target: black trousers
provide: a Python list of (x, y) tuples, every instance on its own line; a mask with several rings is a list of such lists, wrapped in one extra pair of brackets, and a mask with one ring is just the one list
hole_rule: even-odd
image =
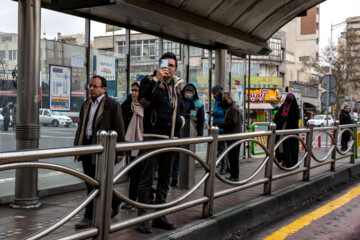
[[(96, 165), (92, 163), (92, 155), (85, 155), (81, 156), (83, 171), (85, 174), (92, 178), (95, 178), (96, 169)], [(84, 218), (91, 220), (93, 219), (93, 201), (92, 201), (85, 207), (85, 211)], [(121, 201), (113, 193), (112, 200), (112, 208), (113, 210), (117, 209)], [(86, 182), (87, 192), (88, 196), (94, 189), (94, 187)], [(84, 145), (89, 145), (91, 144), (91, 140), (84, 140)]]
[[(153, 181), (156, 170), (158, 170), (158, 181), (156, 189), (156, 193), (155, 204), (165, 203), (166, 201), (168, 191), (171, 177), (171, 173), (175, 156), (175, 152), (168, 152), (159, 154), (149, 158), (144, 161), (142, 166), (138, 192), (138, 201), (141, 203), (150, 204), (151, 202), (150, 196), (152, 189)], [(142, 215), (146, 213), (146, 210), (142, 209), (138, 209), (138, 214)], [(153, 140), (157, 138), (147, 138), (146, 140)], [(146, 152), (151, 151), (150, 149)]]
[[(136, 165), (133, 169), (130, 170), (129, 175), (129, 198), (134, 201), (136, 201), (138, 196), (139, 182), (140, 182), (141, 170), (142, 164), (138, 164), (140, 165)], [(135, 157), (130, 156), (130, 162), (132, 162), (135, 158)]]
[(341, 150), (343, 151), (347, 150), (348, 146), (348, 142), (350, 141), (350, 134), (349, 132), (345, 132), (342, 134), (341, 141)]
[[(231, 150), (230, 151), (228, 154), (230, 166), (230, 177), (233, 178), (239, 178), (239, 159), (240, 145), (237, 145), (236, 147)], [(227, 145), (228, 147), (233, 143), (237, 141), (227, 141)]]

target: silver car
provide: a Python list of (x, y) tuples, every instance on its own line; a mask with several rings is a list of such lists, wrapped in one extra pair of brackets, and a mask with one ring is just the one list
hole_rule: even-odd
[(46, 125), (50, 124), (55, 127), (62, 126), (68, 127), (72, 125), (72, 119), (68, 117), (63, 115), (59, 112), (57, 111), (53, 111), (49, 109), (40, 109), (39, 112), (39, 123), (45, 125), (43, 126), (48, 126)]

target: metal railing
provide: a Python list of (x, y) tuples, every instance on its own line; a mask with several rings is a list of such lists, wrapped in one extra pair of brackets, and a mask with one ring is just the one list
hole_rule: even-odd
[[(270, 124), (267, 131), (222, 135), (218, 135), (218, 128), (211, 128), (209, 137), (202, 137), (178, 139), (139, 142), (133, 143), (116, 143), (117, 134), (113, 131), (109, 132), (102, 131), (98, 133), (98, 144), (94, 145), (65, 148), (36, 150), (17, 152), (0, 153), (0, 171), (19, 168), (45, 168), (63, 172), (79, 178), (94, 186), (95, 190), (76, 207), (56, 223), (48, 228), (26, 239), (39, 239), (57, 229), (81, 211), (90, 201), (94, 200), (94, 215), (91, 229), (68, 236), (63, 239), (82, 239), (92, 237), (96, 239), (109, 239), (110, 233), (165, 215), (202, 204), (202, 217), (206, 218), (214, 214), (214, 201), (218, 198), (246, 189), (260, 185), (264, 186), (263, 195), (270, 195), (273, 181), (303, 172), (303, 181), (309, 181), (312, 169), (329, 164), (331, 172), (335, 170), (337, 160), (350, 157), (350, 163), (355, 163), (356, 133), (356, 124), (340, 125), (337, 121), (334, 127), (315, 128), (311, 124), (308, 129), (285, 130), (276, 131), (276, 124)], [(154, 205), (140, 203), (129, 199), (117, 190), (113, 186), (134, 167), (150, 157), (165, 152), (182, 152), (188, 155), (198, 162), (205, 171), (204, 175), (189, 189), (178, 198), (166, 203)], [(227, 180), (216, 171), (216, 167), (230, 150), (246, 142), (252, 142), (257, 144), (265, 151), (265, 156), (259, 165), (250, 176), (237, 182)], [(96, 174), (95, 180), (82, 173), (63, 166), (49, 163), (23, 162), (27, 160), (80, 155), (82, 154), (96, 154)], [(113, 192), (123, 201), (140, 208), (157, 210), (148, 214), (120, 221), (110, 224), (111, 202)], [(304, 154), (293, 167), (285, 167), (280, 164), (275, 157), (275, 150), (285, 141), (290, 138), (295, 138), (305, 149)], [(138, 157), (114, 176), (113, 171), (116, 151), (129, 151), (136, 149), (153, 149)], [(333, 144), (324, 158), (320, 159), (314, 154), (312, 147), (319, 135), (329, 135)], [(197, 144), (200, 143), (207, 143), (207, 155), (205, 162), (197, 154), (187, 149), (178, 147), (182, 145)], [(345, 131), (349, 132), (352, 139), (346, 151), (342, 151), (336, 146)], [(218, 141), (236, 141), (222, 153), (217, 158), (217, 147)], [(231, 187), (215, 191), (215, 183), (216, 178)], [(203, 187), (203, 195), (197, 199), (187, 200), (196, 190)], [(256, 138), (261, 136), (267, 136), (267, 147)], [(306, 134), (305, 142), (297, 135), (301, 133)], [(274, 175), (274, 167), (281, 169), (281, 173)], [(274, 141), (277, 135), (284, 135), (278, 142)], [(259, 177), (261, 171), (265, 174)]]

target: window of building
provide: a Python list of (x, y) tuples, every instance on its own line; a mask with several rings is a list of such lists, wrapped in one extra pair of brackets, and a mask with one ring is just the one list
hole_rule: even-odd
[[(144, 58), (151, 59), (152, 60), (157, 58), (158, 40), (152, 39), (148, 39), (150, 40), (143, 40), (131, 41), (130, 44), (131, 44), (130, 49), (130, 55), (132, 59), (134, 59), (141, 60), (139, 59)], [(118, 52), (121, 53), (125, 53), (125, 42), (119, 42), (118, 45)]]
[(16, 60), (17, 58), (17, 50), (10, 50), (9, 53), (9, 60)]
[(0, 52), (0, 60), (6, 59), (5, 58), (5, 51), (3, 50), (1, 51)]
[(173, 42), (168, 40), (163, 40), (163, 51), (164, 53), (169, 52), (171, 52), (175, 54), (178, 59), (181, 59), (180, 48), (180, 43)]
[(3, 36), (2, 38), (2, 42), (7, 42), (5, 41), (11, 42), (12, 40), (12, 36)]
[(303, 62), (310, 61), (310, 57), (308, 56), (301, 56), (303, 57), (299, 57), (299, 61)]
[(118, 53), (126, 54), (125, 53), (125, 49), (126, 45), (124, 41), (120, 42), (118, 42)]
[(194, 47), (190, 46), (189, 53), (190, 51), (190, 56), (200, 56), (201, 54), (201, 48)]

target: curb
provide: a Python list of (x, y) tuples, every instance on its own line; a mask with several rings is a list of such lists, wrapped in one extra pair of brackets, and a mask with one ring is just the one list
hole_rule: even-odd
[(246, 202), (238, 206), (216, 214), (209, 218), (196, 221), (184, 227), (173, 233), (158, 239), (165, 240), (186, 240), (190, 239), (195, 240), (210, 240), (229, 239), (234, 232), (243, 232), (280, 217), (288, 212), (288, 208), (309, 199), (330, 188), (335, 187), (340, 184), (348, 183), (350, 180), (360, 176), (360, 164), (350, 164), (350, 163), (332, 172), (327, 172), (320, 176), (315, 177), (311, 180), (307, 182), (300, 182), (292, 184), (286, 188), (276, 191), (270, 196), (264, 196)]

